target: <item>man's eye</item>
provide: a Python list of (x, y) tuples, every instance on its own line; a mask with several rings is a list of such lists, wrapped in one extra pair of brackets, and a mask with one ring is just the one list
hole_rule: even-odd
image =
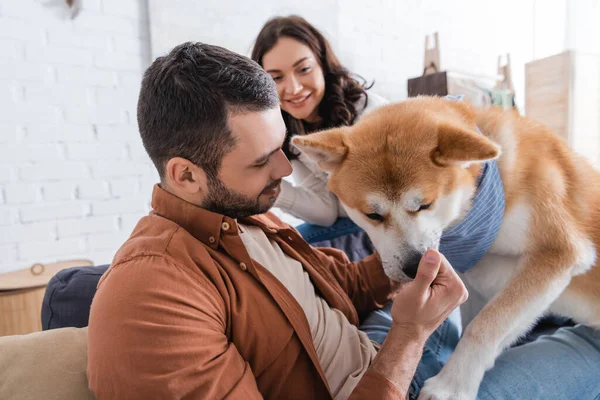
[(377, 213), (367, 213), (369, 214), (365, 214), (369, 219), (377, 221), (383, 221), (383, 216)]
[(262, 168), (268, 165), (270, 160), (271, 159), (267, 159), (266, 161), (260, 164), (255, 165), (256, 168)]
[(417, 211), (417, 212), (429, 209), (432, 205), (434, 203), (429, 203), (427, 204), (422, 204)]
[(280, 81), (282, 78), (281, 76), (272, 76), (272, 79), (276, 82)]

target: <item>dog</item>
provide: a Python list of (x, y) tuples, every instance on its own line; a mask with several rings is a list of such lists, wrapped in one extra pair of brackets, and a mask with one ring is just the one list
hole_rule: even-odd
[(350, 127), (342, 127), (293, 138), (294, 145), (317, 162), (329, 175), (329, 188), (338, 197), (353, 221), (367, 232), (379, 254), (386, 274), (393, 280), (400, 281), (414, 277), (420, 256), (429, 248), (439, 249), (441, 235), (460, 222), (471, 210), (479, 179), (486, 164), (495, 163), (502, 182), (505, 205), (500, 215), (498, 231), (480, 260), (460, 276), (468, 286), (485, 296), (487, 303), (468, 325), (452, 356), (438, 375), (426, 381), (419, 399), (475, 399), (485, 371), (492, 367), (498, 354), (530, 329), (538, 318), (549, 312), (568, 317), (577, 322), (600, 328), (600, 270), (597, 254), (600, 243), (600, 173), (586, 160), (574, 153), (561, 139), (542, 124), (521, 116), (514, 110), (503, 111), (498, 108), (477, 109), (464, 102), (432, 97), (417, 97), (377, 109)]

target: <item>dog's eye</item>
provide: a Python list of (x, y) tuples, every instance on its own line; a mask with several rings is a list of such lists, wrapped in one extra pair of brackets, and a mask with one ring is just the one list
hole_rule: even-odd
[(369, 214), (365, 214), (369, 219), (377, 221), (383, 221), (383, 219), (384, 219), (382, 215), (375, 213), (367, 213)]
[(427, 204), (422, 204), (417, 211), (417, 212), (429, 209), (432, 205), (434, 203), (429, 203)]

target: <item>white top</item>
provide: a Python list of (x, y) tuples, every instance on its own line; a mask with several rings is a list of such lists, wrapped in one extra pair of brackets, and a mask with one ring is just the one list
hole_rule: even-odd
[(335, 399), (347, 399), (372, 362), (377, 352), (374, 346), (366, 334), (350, 323), (341, 311), (331, 308), (323, 298), (316, 294), (315, 289), (307, 273), (299, 262), (286, 255), (275, 241), (270, 241), (260, 227), (239, 225), (241, 238), (251, 258), (261, 264), (282, 283), (299, 304), (306, 316), (310, 329), (315, 349), (330, 388)]
[[(328, 177), (327, 173), (320, 169), (312, 159), (301, 153), (297, 159), (291, 161), (293, 169), (292, 176), (294, 184), (283, 179), (281, 186), (281, 191), (274, 205), (288, 213), (307, 222), (323, 226), (332, 226), (338, 217), (348, 217), (338, 199), (327, 187)], [(368, 105), (364, 109), (364, 96), (357, 102), (358, 116), (357, 120), (379, 107), (388, 104), (387, 100), (373, 93), (368, 93)]]

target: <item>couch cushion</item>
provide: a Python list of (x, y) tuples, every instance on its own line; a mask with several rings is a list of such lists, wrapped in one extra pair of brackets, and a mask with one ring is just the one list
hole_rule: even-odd
[(26, 335), (20, 335), (0, 337), (0, 368), (2, 379), (0, 379), (0, 399), (23, 400), (43, 399), (48, 400), (91, 400), (95, 398), (89, 390), (86, 372), (87, 364), (87, 328), (66, 328), (43, 332), (38, 332)]
[(42, 329), (44, 330), (68, 327), (84, 327), (88, 325), (90, 308), (96, 289), (99, 280), (103, 273), (108, 269), (108, 265), (85, 267), (77, 267), (65, 269), (59, 272), (48, 282), (42, 306)]

